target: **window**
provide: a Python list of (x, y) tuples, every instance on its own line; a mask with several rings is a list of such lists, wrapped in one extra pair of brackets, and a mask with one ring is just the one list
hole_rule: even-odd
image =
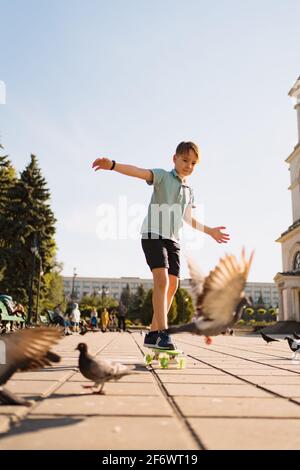
[(295, 271), (300, 271), (300, 251), (298, 251), (295, 256), (294, 260), (293, 269)]

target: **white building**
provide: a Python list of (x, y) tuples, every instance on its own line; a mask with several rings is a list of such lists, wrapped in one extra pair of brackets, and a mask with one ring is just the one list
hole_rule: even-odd
[(291, 183), (288, 189), (291, 191), (292, 201), (293, 224), (276, 240), (282, 244), (282, 254), (283, 272), (277, 274), (274, 279), (278, 287), (280, 293), (279, 310), (279, 320), (284, 321), (300, 321), (300, 76), (288, 94), (297, 101), (295, 107), (297, 112), (298, 128), (298, 142), (293, 151), (286, 160), (289, 165)]
[[(107, 295), (116, 299), (119, 300), (122, 291), (128, 284), (130, 288), (131, 293), (135, 293), (138, 287), (142, 284), (146, 291), (153, 287), (153, 283), (152, 279), (146, 279), (135, 277), (107, 278), (80, 277), (75, 276), (71, 277), (63, 277), (65, 294), (68, 299), (72, 296), (73, 284), (75, 296), (78, 300), (84, 295)], [(277, 286), (272, 283), (258, 283), (250, 282), (246, 284), (245, 292), (247, 296), (251, 296), (256, 303), (261, 294), (266, 305), (277, 306), (279, 302)], [(190, 279), (180, 279), (180, 287), (190, 290)]]

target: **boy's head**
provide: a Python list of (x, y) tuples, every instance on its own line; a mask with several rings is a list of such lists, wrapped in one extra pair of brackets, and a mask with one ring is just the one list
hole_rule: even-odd
[(186, 177), (192, 174), (196, 164), (200, 162), (200, 154), (198, 146), (192, 142), (182, 142), (176, 147), (176, 152), (173, 158), (173, 162), (175, 163), (175, 169), (180, 177)]

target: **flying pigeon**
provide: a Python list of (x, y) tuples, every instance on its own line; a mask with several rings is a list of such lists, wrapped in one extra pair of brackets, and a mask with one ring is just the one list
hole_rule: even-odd
[(300, 338), (300, 336), (294, 332), (293, 335), (294, 338), (299, 340)]
[(1, 351), (0, 358), (0, 404), (19, 405), (29, 406), (31, 403), (16, 396), (3, 387), (16, 371), (22, 371), (31, 370), (51, 365), (51, 362), (60, 362), (60, 356), (50, 351), (51, 346), (58, 342), (62, 335), (62, 330), (55, 328), (50, 328), (43, 327), (34, 329), (26, 329), (1, 337), (0, 344)]
[(276, 342), (277, 340), (277, 342), (280, 340), (271, 337), (267, 335), (262, 332), (260, 332), (261, 335), (264, 340), (267, 344), (271, 342)]
[(95, 360), (92, 356), (88, 354), (88, 349), (86, 343), (79, 343), (75, 349), (80, 351), (79, 360), (79, 369), (82, 374), (85, 378), (89, 379), (95, 383), (91, 386), (83, 386), (86, 388), (96, 388), (94, 393), (105, 394), (102, 390), (104, 386), (105, 382), (112, 380), (116, 381), (117, 380), (126, 375), (133, 373), (133, 368), (117, 363), (110, 361), (102, 359), (103, 360)]
[(298, 353), (300, 350), (300, 341), (298, 340), (296, 340), (290, 337), (285, 337), (284, 339), (288, 341), (290, 349), (294, 352), (294, 354), (293, 358), (296, 358)]
[(244, 293), (244, 289), (252, 261), (254, 252), (251, 253), (249, 260), (245, 259), (245, 250), (243, 249), (240, 263), (234, 255), (227, 255), (219, 261), (218, 265), (209, 274), (206, 278), (202, 276), (192, 262), (189, 262), (189, 266), (192, 290), (195, 298), (196, 314), (192, 322), (178, 326), (169, 327), (166, 331), (169, 334), (174, 334), (187, 332), (199, 335), (212, 336), (218, 335), (225, 331), (240, 319), (242, 315), (244, 307), (252, 304)]

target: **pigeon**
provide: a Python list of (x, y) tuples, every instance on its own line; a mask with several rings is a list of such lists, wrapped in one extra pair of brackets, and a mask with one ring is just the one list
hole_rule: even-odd
[(245, 257), (245, 250), (243, 249), (240, 264), (234, 255), (227, 255), (219, 261), (218, 265), (209, 274), (205, 279), (191, 261), (189, 261), (189, 266), (192, 290), (195, 298), (196, 314), (192, 322), (178, 326), (172, 326), (165, 331), (169, 334), (174, 334), (187, 332), (208, 337), (218, 335), (225, 331), (240, 319), (245, 307), (251, 305), (251, 303), (244, 293), (244, 289), (252, 261), (254, 252), (252, 252), (248, 261)]
[(93, 393), (104, 394), (103, 389), (105, 382), (112, 380), (116, 381), (117, 380), (126, 375), (133, 373), (133, 368), (121, 364), (106, 360), (95, 360), (92, 356), (88, 354), (88, 349), (86, 343), (79, 343), (75, 349), (80, 351), (79, 360), (79, 369), (81, 373), (85, 378), (89, 379), (95, 383), (91, 386), (83, 386), (86, 388), (94, 388), (97, 390)]
[(294, 332), (293, 335), (294, 339), (300, 339), (300, 335), (298, 335), (298, 334)]
[(260, 332), (261, 335), (264, 340), (267, 344), (271, 342), (277, 342), (280, 340), (271, 337), (269, 336), (268, 336), (262, 332)]
[(290, 349), (294, 352), (294, 354), (293, 358), (296, 358), (298, 353), (299, 351), (300, 353), (300, 341), (298, 340), (296, 340), (290, 337), (285, 337), (284, 339), (288, 341)]
[(50, 365), (53, 362), (59, 362), (61, 357), (49, 350), (51, 346), (58, 342), (62, 335), (62, 330), (55, 328), (50, 328), (42, 327), (34, 329), (26, 329), (7, 335), (0, 340), (0, 354), (0, 369), (0, 404), (21, 405), (30, 406), (32, 403), (14, 395), (14, 394), (3, 387), (16, 371), (23, 371), (35, 369)]

